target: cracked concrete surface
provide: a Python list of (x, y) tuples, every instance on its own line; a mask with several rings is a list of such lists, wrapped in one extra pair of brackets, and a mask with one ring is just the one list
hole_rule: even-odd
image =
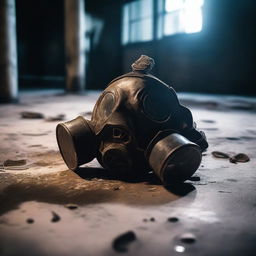
[[(82, 112), (88, 119), (99, 93), (91, 91), (84, 95), (63, 95), (44, 92), (26, 92), (21, 95), (20, 103), (16, 105), (0, 105), (0, 162), (10, 159), (27, 159), (26, 170), (0, 170), (0, 255), (120, 255), (249, 255), (256, 255), (256, 167), (256, 131), (255, 112), (256, 100), (252, 98), (229, 97), (225, 96), (179, 95), (185, 105), (190, 106), (198, 128), (204, 130), (207, 136), (210, 146), (204, 154), (202, 163), (195, 175), (201, 178), (197, 181), (188, 181), (178, 187), (165, 188), (150, 174), (140, 180), (129, 182), (111, 179), (100, 167), (96, 160), (84, 166), (76, 173), (67, 169), (58, 151), (55, 136), (55, 129), (57, 122), (48, 122), (43, 119), (21, 119), (19, 112), (24, 111), (34, 111), (43, 113), (46, 117), (64, 113), (67, 120), (74, 118)], [(114, 238), (128, 231), (133, 231), (136, 235), (135, 241), (127, 244), (127, 252), (123, 253), (116, 251), (112, 246)], [(233, 164), (226, 159), (215, 159), (210, 152), (218, 150), (229, 154), (244, 153), (250, 157), (250, 162)], [(75, 204), (74, 210), (69, 208), (68, 204)], [(176, 217), (175, 221), (167, 221), (172, 217)], [(55, 213), (59, 218), (52, 220)], [(184, 240), (184, 236), (191, 237)]]

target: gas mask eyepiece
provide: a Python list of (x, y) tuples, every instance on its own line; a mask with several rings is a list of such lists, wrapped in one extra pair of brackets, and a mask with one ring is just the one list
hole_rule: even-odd
[(132, 64), (132, 72), (126, 74), (112, 80), (96, 102), (90, 121), (80, 117), (58, 125), (56, 130), (59, 149), (65, 162), (70, 169), (75, 170), (81, 165), (89, 162), (96, 157), (101, 165), (116, 177), (124, 178), (124, 175), (128, 178), (145, 174), (151, 169), (165, 185), (175, 182), (182, 182), (192, 176), (199, 166), (202, 158), (202, 153), (208, 146), (204, 133), (197, 130), (193, 123), (193, 118), (190, 110), (181, 105), (174, 89), (149, 73), (154, 65), (154, 60), (147, 56), (143, 55)]

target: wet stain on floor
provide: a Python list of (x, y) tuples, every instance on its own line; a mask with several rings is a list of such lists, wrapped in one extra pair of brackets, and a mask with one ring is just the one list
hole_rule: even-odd
[[(0, 195), (0, 203), (1, 205), (0, 214), (2, 214), (13, 209), (17, 208), (20, 203), (27, 201), (35, 201), (51, 203), (64, 204), (72, 203), (80, 205), (103, 203), (104, 202), (121, 202), (125, 204), (138, 205), (156, 205), (163, 204), (179, 199), (182, 193), (186, 194), (192, 190), (186, 190), (186, 187), (190, 184), (183, 184), (179, 190), (174, 186), (171, 188), (166, 188), (161, 185), (154, 185), (154, 190), (149, 190), (149, 188), (153, 186), (147, 182), (131, 183), (115, 180), (101, 179), (93, 178), (93, 180), (87, 180), (83, 179), (73, 172), (69, 170), (55, 174), (41, 175), (34, 177), (24, 175), (20, 175), (14, 184), (7, 186)], [(118, 190), (114, 189), (118, 186)], [(173, 193), (169, 190), (173, 189)]]

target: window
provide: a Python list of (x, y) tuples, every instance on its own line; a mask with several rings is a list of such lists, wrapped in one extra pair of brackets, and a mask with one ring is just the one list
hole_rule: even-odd
[[(124, 4), (123, 9), (123, 26), (122, 43), (125, 44), (137, 42), (141, 42), (153, 40), (154, 33), (159, 40), (164, 36), (172, 35), (178, 33), (195, 33), (201, 31), (202, 27), (202, 7), (205, 0), (137, 0)], [(153, 31), (154, 26), (153, 25), (155, 21), (157, 31)], [(154, 5), (157, 8), (153, 8)]]
[(204, 0), (159, 0), (158, 3), (158, 29), (157, 34), (158, 38), (162, 38), (164, 36), (170, 35), (178, 33), (191, 33), (200, 32), (202, 28), (202, 8)]
[(122, 42), (123, 44), (132, 43), (136, 42), (149, 41), (153, 39), (153, 0), (138, 0), (132, 2), (126, 3), (123, 8), (123, 32), (122, 37), (123, 35)]

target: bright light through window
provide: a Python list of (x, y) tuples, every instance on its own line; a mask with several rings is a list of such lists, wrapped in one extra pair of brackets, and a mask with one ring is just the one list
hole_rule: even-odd
[[(123, 15), (122, 44), (124, 45), (132, 43), (144, 42), (163, 38), (165, 36), (173, 35), (179, 33), (194, 33), (202, 31), (202, 7), (204, 3), (204, 0), (156, 0), (158, 1), (150, 0), (134, 0), (124, 3), (123, 8)], [(155, 4), (156, 2), (156, 8), (154, 8)]]
[[(169, 22), (174, 24), (165, 24), (166, 28), (164, 29), (164, 33), (165, 35), (169, 34), (173, 34), (179, 32), (193, 33), (201, 31), (202, 27), (202, 11), (201, 9), (203, 5), (204, 1), (205, 0), (166, 0), (165, 3), (165, 10), (167, 13), (167, 17), (169, 14)], [(172, 30), (167, 28), (172, 27)]]

